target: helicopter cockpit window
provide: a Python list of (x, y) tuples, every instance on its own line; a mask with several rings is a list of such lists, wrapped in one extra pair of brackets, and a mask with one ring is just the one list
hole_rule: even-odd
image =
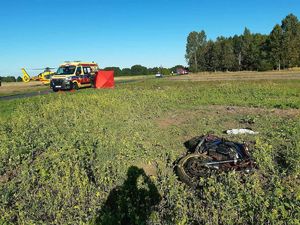
[(59, 67), (57, 71), (57, 74), (60, 75), (69, 75), (74, 74), (76, 67), (74, 66), (66, 66), (64, 67)]
[(45, 77), (44, 75), (45, 79), (51, 79), (52, 75), (45, 75)]

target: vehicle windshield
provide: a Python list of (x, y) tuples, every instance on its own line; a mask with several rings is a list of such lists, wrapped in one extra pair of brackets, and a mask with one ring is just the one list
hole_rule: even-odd
[(69, 75), (74, 74), (76, 67), (77, 66), (62, 66), (64, 67), (59, 67), (56, 73), (58, 75)]

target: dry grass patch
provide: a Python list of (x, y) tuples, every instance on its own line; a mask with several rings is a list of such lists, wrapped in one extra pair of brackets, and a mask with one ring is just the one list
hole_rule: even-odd
[(225, 127), (231, 127), (240, 124), (240, 122), (233, 119), (233, 117), (240, 116), (257, 116), (270, 115), (278, 117), (289, 118), (293, 118), (300, 117), (300, 109), (274, 109), (258, 108), (250, 107), (228, 106), (224, 106), (212, 105), (210, 106), (202, 106), (197, 109), (193, 110), (182, 110), (170, 113), (168, 113), (164, 118), (160, 118), (156, 121), (159, 127), (163, 129), (167, 129), (171, 126), (178, 126), (190, 123), (189, 122), (199, 118), (221, 118), (222, 122)]
[(11, 95), (21, 93), (32, 92), (36, 91), (49, 89), (49, 87), (44, 85), (40, 82), (36, 82), (32, 81), (34, 82), (23, 83), (25, 82), (7, 82), (9, 83), (3, 82), (2, 85), (0, 87), (0, 96)]
[(194, 73), (188, 75), (176, 76), (175, 76), (168, 78), (172, 80), (191, 81), (224, 81), (229, 80), (227, 81), (234, 80), (266, 80), (283, 79), (296, 80), (300, 79), (300, 72), (298, 71), (272, 71), (270, 72), (219, 72), (213, 73), (215, 72), (207, 73), (209, 72), (198, 73), (194, 74)]

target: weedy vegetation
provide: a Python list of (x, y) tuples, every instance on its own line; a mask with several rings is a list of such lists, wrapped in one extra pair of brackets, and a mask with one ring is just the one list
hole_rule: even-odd
[[(300, 80), (198, 82), (158, 79), (118, 85), (114, 90), (102, 90), (86, 89), (71, 93), (67, 92), (4, 102), (0, 102), (0, 224), (110, 224), (109, 219), (112, 214), (118, 223), (145, 224), (300, 224), (300, 109)], [(259, 168), (248, 175), (237, 172), (217, 173), (199, 180), (199, 187), (195, 191), (179, 181), (173, 170), (173, 162), (185, 151), (183, 143), (193, 137), (208, 133), (212, 133), (239, 142), (247, 141), (251, 143), (250, 152)], [(225, 129), (249, 127), (260, 133), (254, 136), (247, 135), (229, 136), (222, 133)]]

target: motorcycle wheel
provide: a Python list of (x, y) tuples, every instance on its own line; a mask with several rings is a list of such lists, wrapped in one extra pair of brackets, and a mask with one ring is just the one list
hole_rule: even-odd
[(195, 154), (189, 154), (180, 159), (176, 167), (176, 171), (178, 176), (180, 180), (190, 186), (195, 187), (197, 184), (197, 180), (201, 177), (207, 177), (210, 173), (211, 169), (204, 165), (208, 162), (212, 161), (211, 157), (205, 154), (193, 153)]

